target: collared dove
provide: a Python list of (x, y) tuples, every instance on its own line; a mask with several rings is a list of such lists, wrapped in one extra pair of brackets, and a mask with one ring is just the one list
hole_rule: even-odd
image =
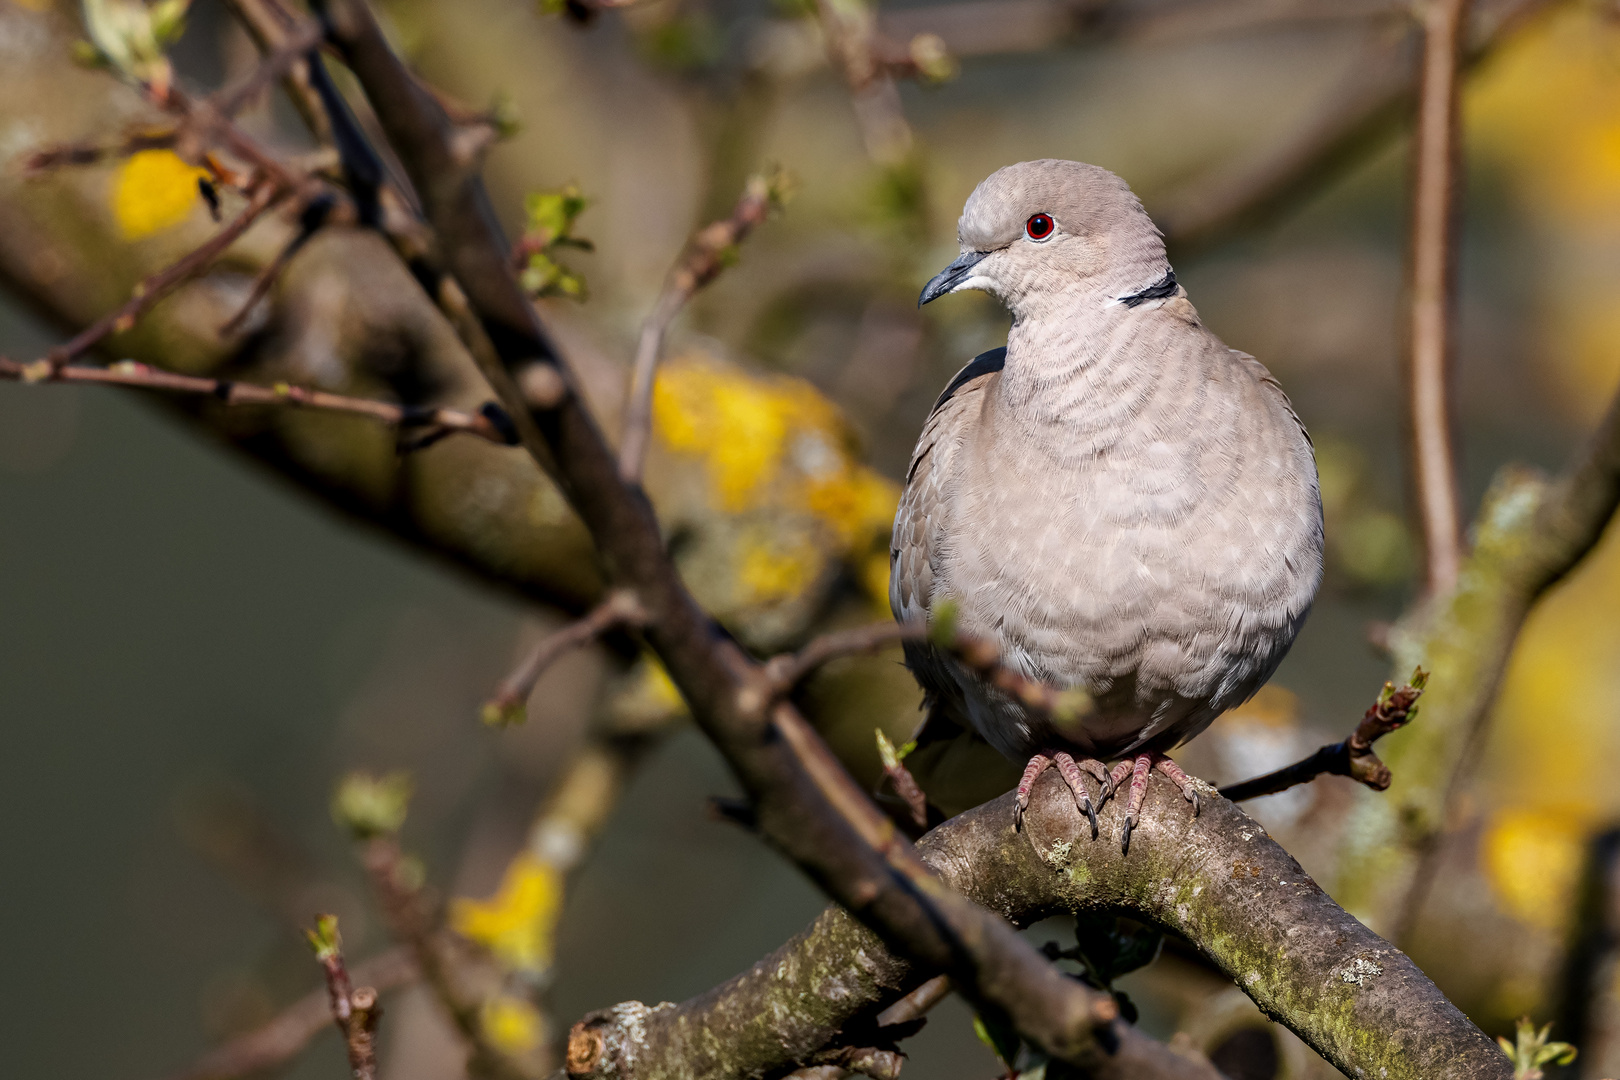
[[(1196, 784), (1163, 753), (1201, 732), (1222, 712), (1246, 701), (1271, 677), (1302, 625), (1322, 576), (1323, 522), (1312, 446), (1278, 383), (1256, 359), (1227, 347), (1203, 325), (1168, 263), (1161, 235), (1125, 182), (1102, 167), (1043, 159), (1002, 168), (981, 183), (968, 199), (957, 228), (962, 254), (925, 286), (918, 304), (967, 288), (990, 292), (1013, 314), (1007, 345), (974, 358), (948, 385), (927, 420), (912, 457), (891, 543), (891, 607), (901, 622), (923, 621), (940, 602), (954, 603), (959, 629), (994, 642), (1004, 663), (1028, 678), (1089, 694), (1089, 706), (1071, 720), (1032, 712), (923, 640), (906, 643), (907, 661), (939, 711), (968, 724), (1006, 757), (1029, 761), (1017, 791), (1020, 822), (1035, 778), (1047, 767), (1059, 768), (1097, 836), (1096, 808), (1131, 777), (1122, 842), (1127, 848), (1154, 768), (1174, 782), (1197, 811)], [(1083, 771), (1098, 779), (1096, 800), (1082, 782)]]

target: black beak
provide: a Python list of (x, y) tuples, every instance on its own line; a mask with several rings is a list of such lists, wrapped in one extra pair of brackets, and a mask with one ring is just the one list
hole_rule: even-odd
[(965, 279), (976, 265), (991, 252), (970, 251), (962, 254), (937, 275), (928, 282), (919, 297), (918, 306), (922, 306), (953, 290), (961, 281)]

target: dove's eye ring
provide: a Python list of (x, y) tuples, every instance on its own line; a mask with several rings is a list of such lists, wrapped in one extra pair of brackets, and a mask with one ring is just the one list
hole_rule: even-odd
[(1055, 232), (1055, 224), (1050, 215), (1043, 213), (1038, 213), (1029, 218), (1026, 224), (1026, 234), (1031, 241), (1041, 242), (1050, 238)]

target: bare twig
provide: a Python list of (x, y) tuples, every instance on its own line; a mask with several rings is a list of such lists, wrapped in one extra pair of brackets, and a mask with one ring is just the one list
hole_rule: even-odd
[(916, 139), (904, 113), (890, 65), (883, 63), (875, 13), (866, 0), (816, 0), (816, 11), (826, 40), (829, 56), (849, 87), (851, 99), (867, 154), (874, 162), (889, 167), (899, 166), (911, 155)]
[(526, 717), (526, 703), (541, 675), (564, 653), (588, 644), (614, 628), (643, 625), (647, 616), (633, 593), (627, 590), (615, 590), (587, 615), (542, 639), (516, 668), (503, 680), (494, 696), (483, 705), (480, 715), (484, 723), (493, 726), (505, 726), (522, 722)]
[(370, 837), (361, 847), (361, 857), (390, 933), (409, 949), (424, 984), (429, 987), (472, 1055), (468, 1073), (498, 1080), (534, 1080), (521, 1063), (492, 1045), (484, 1032), (480, 1016), (481, 999), (464, 984), (463, 964), (458, 963), (455, 942), (443, 928), (424, 891), (419, 870), (405, 857), (394, 834), (383, 834)]
[(343, 1037), (354, 1080), (376, 1080), (375, 1032), (380, 1013), (377, 990), (369, 986), (353, 987), (342, 955), (336, 915), (322, 915), (317, 918), (316, 928), (306, 933), (325, 972), (331, 1016)]
[[(230, 1080), (275, 1068), (295, 1058), (333, 1018), (330, 989), (317, 989), (302, 997), (261, 1026), (243, 1034), (206, 1053), (185, 1070), (171, 1076), (169, 1080)], [(352, 980), (382, 993), (414, 982), (417, 977), (416, 967), (407, 948), (397, 946), (353, 967), (350, 973)]]
[(1398, 689), (1387, 681), (1376, 702), (1369, 708), (1353, 733), (1344, 741), (1324, 746), (1303, 760), (1262, 776), (1220, 789), (1220, 794), (1234, 803), (1275, 793), (1310, 781), (1323, 774), (1347, 776), (1376, 791), (1387, 790), (1392, 779), (1390, 771), (1372, 750), (1372, 744), (1381, 737), (1404, 726), (1416, 714), (1416, 703), (1427, 683), (1427, 674), (1419, 667), (1407, 683)]
[(502, 446), (513, 444), (511, 421), (495, 403), (487, 403), (477, 414), (442, 408), (422, 408), (313, 390), (284, 383), (266, 387), (227, 380), (177, 374), (127, 360), (105, 368), (68, 366), (53, 369), (46, 360), (26, 364), (0, 357), (0, 380), (118, 386), (211, 398), (226, 406), (282, 406), (367, 416), (400, 429), (402, 450), (419, 449), (450, 433), (467, 433)]
[(823, 634), (813, 639), (797, 652), (773, 657), (765, 663), (765, 673), (781, 694), (790, 691), (812, 673), (833, 660), (874, 652), (899, 641), (921, 639), (927, 636), (927, 626), (920, 624), (905, 624), (887, 621)]
[(284, 189), (272, 183), (260, 183), (251, 193), (247, 206), (232, 220), (202, 244), (174, 263), (143, 280), (135, 289), (131, 299), (116, 311), (102, 317), (65, 343), (50, 350), (44, 361), (50, 369), (58, 369), (97, 344), (110, 334), (128, 331), (144, 313), (175, 288), (201, 273), (219, 257), (286, 193)]
[(336, 199), (329, 192), (321, 192), (306, 202), (300, 212), (298, 230), (256, 277), (247, 296), (234, 315), (220, 327), (221, 337), (234, 334), (272, 287), (291, 260), (327, 221), (336, 205)]
[(255, 99), (270, 83), (287, 76), (295, 64), (302, 62), (305, 56), (323, 41), (323, 31), (316, 21), (306, 21), (288, 29), (282, 39), (271, 48), (253, 71), (236, 85), (220, 91), (214, 98), (214, 106), (224, 118), (232, 118)]
[(710, 224), (693, 237), (671, 271), (653, 310), (642, 324), (625, 413), (619, 460), (619, 475), (626, 484), (639, 484), (650, 439), (652, 402), (656, 371), (668, 325), (696, 292), (714, 280), (735, 256), (736, 247), (782, 202), (785, 182), (780, 173), (752, 176), (730, 217)]
[[(274, 0), (226, 0), (227, 4), (264, 54), (270, 55), (279, 51), (289, 40), (289, 33), (297, 21), (295, 16)], [(305, 60), (297, 58), (282, 77), (283, 85), (292, 103), (318, 142), (325, 144), (331, 142), (331, 134), (321, 102), (310, 84), (309, 66)]]
[(88, 141), (55, 145), (32, 153), (22, 161), (21, 170), (25, 176), (34, 176), (59, 168), (91, 165), (106, 159), (127, 157), (144, 150), (172, 148), (180, 137), (179, 127), (143, 128), (131, 131), (111, 142)]
[(1410, 467), (1426, 556), (1425, 580), (1430, 595), (1449, 588), (1456, 582), (1462, 555), (1462, 514), (1457, 479), (1451, 397), (1459, 187), (1459, 150), (1458, 87), (1468, 0), (1432, 0), (1423, 7), (1424, 43), (1414, 155), (1409, 266), (1411, 299), (1407, 367), (1409, 382)]

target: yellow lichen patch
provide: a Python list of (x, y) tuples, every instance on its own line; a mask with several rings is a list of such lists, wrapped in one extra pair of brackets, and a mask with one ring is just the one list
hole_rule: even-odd
[(498, 994), (487, 1000), (480, 1009), (480, 1025), (487, 1040), (497, 1049), (511, 1056), (520, 1057), (529, 1053), (539, 1046), (545, 1033), (543, 1019), (535, 1007), (526, 1000), (507, 994)]
[(1585, 217), (1595, 214), (1614, 219), (1620, 198), (1620, 28), (1594, 10), (1570, 7), (1524, 33), (1502, 50), (1472, 85), (1468, 98), (1469, 142), (1509, 168), (1516, 182), (1524, 186), (1538, 212)]
[(891, 563), (887, 551), (879, 551), (868, 556), (859, 566), (859, 578), (863, 589), (881, 611), (885, 612), (889, 611), (889, 594), (891, 570)]
[[(886, 543), (898, 499), (899, 487), (857, 461), (851, 435), (838, 409), (806, 381), (754, 373), (699, 354), (689, 354), (664, 364), (655, 386), (653, 408), (655, 431), (669, 451), (702, 462), (707, 509), (725, 515), (750, 515), (750, 523), (738, 532), (727, 562), (732, 603), (769, 607), (800, 597), (825, 577), (829, 564), (845, 559), (877, 600), (887, 595)], [(882, 566), (870, 561), (880, 547), (885, 552)]]
[(557, 869), (526, 851), (513, 858), (495, 895), (487, 901), (459, 898), (450, 903), (449, 920), (454, 931), (488, 949), (509, 970), (543, 973), (549, 966), (553, 957), (555, 927), (560, 913), (562, 885)]
[(745, 591), (749, 603), (768, 604), (796, 597), (806, 590), (818, 577), (824, 564), (823, 557), (807, 538), (753, 531), (742, 542), (737, 570), (739, 582)]
[(147, 150), (136, 153), (122, 163), (115, 176), (112, 203), (115, 220), (125, 238), (136, 239), (179, 225), (187, 219), (200, 202), (198, 178), (206, 174), (168, 150)]
[(899, 492), (894, 483), (868, 469), (851, 464), (834, 475), (809, 479), (806, 490), (806, 503), (811, 512), (833, 529), (842, 545), (850, 548), (876, 532), (887, 532), (894, 518)]
[(1522, 923), (1556, 930), (1564, 924), (1581, 869), (1584, 852), (1583, 835), (1575, 815), (1536, 810), (1506, 809), (1496, 812), (1482, 838), (1480, 860), (1499, 906)]

